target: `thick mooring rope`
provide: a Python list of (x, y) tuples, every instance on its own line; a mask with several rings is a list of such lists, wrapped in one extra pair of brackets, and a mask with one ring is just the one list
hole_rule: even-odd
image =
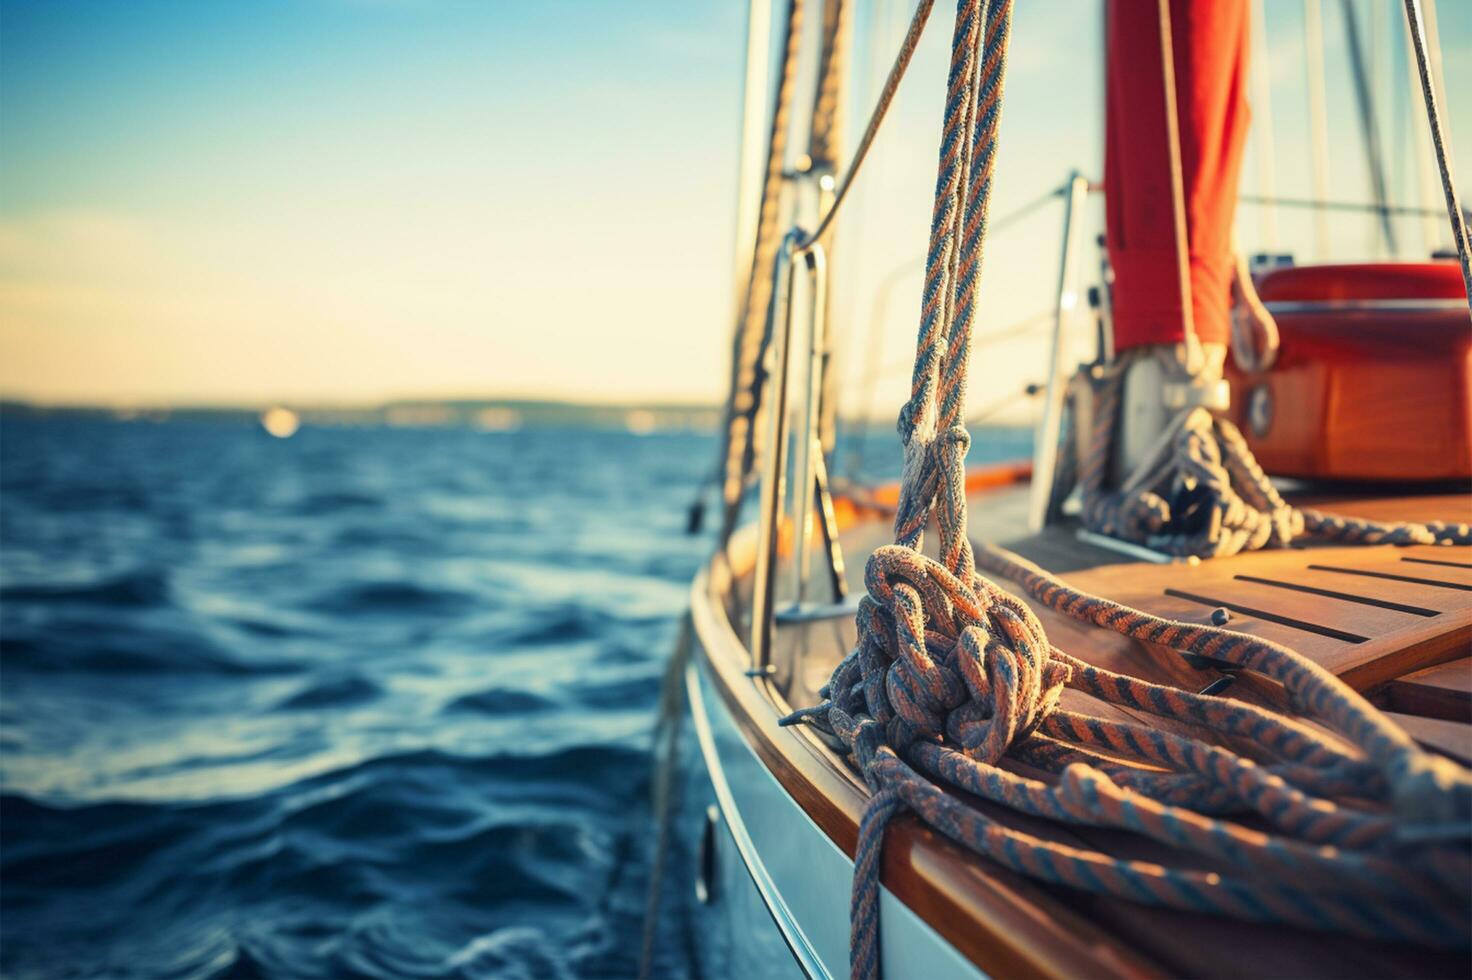
[(1110, 367), (1097, 369), (1090, 378), (1094, 395), (1093, 429), (1087, 453), (1079, 461), (1084, 523), (1092, 530), (1174, 556), (1225, 557), (1244, 551), (1286, 546), (1301, 536), (1354, 544), (1472, 544), (1472, 527), (1459, 522), (1387, 523), (1333, 515), (1288, 505), (1258, 464), (1240, 431), (1229, 421), (1198, 407), (1181, 412), (1158, 441), (1155, 452), (1117, 489), (1110, 489), (1110, 464), (1120, 420), (1122, 379), (1134, 357), (1127, 354)]
[(732, 363), (725, 417), (721, 490), (724, 512), (720, 541), (725, 544), (734, 529), (746, 483), (754, 458), (757, 399), (761, 386), (761, 354), (774, 283), (769, 273), (781, 241), (781, 208), (784, 181), (783, 176), (791, 110), (800, 53), (805, 0), (790, 0), (784, 27), (783, 52), (773, 110), (752, 262), (732, 342)]
[[(859, 978), (879, 975), (879, 868), (884, 829), (892, 817), (905, 811), (964, 846), (1024, 875), (1145, 903), (1435, 945), (1466, 945), (1472, 902), (1472, 772), (1420, 749), (1404, 732), (1327, 671), (1286, 647), (1233, 631), (1160, 619), (1075, 590), (1014, 555), (989, 547), (974, 557), (966, 533), (964, 397), (972, 310), (980, 268), (1011, 12), (1010, 0), (958, 0), (912, 395), (899, 417), (906, 458), (893, 544), (871, 555), (857, 621), (860, 641), (821, 690), (822, 704), (793, 713), (784, 723), (807, 722), (841, 741), (873, 792), (860, 825), (851, 911), (851, 971)], [(976, 572), (981, 567), (1019, 582), (1035, 599), (1067, 615), (1187, 654), (1262, 673), (1283, 685), (1296, 709), (1340, 737), (1252, 705), (1156, 685), (1094, 667), (1052, 647), (1032, 609)], [(1071, 824), (1129, 830), (1231, 866), (1225, 873), (1130, 860), (1017, 832), (951, 791), (950, 786), (1012, 810)], [(1247, 489), (1245, 500), (1277, 519), (1341, 537), (1410, 534), (1376, 526), (1334, 530), (1326, 516), (1283, 508)], [(1164, 727), (1083, 715), (1058, 707), (1065, 686), (1170, 723)], [(933, 515), (940, 531), (939, 562), (920, 554), (923, 533)], [(1187, 734), (1200, 729), (1236, 739), (1251, 757)], [(1045, 773), (1039, 780), (1002, 767), (1005, 756)], [(1232, 526), (1247, 538), (1262, 532), (1245, 517)], [(1265, 831), (1223, 818), (1244, 813)]]
[[(820, 51), (811, 117), (808, 155), (821, 181), (833, 181), (844, 154), (844, 134), (847, 122), (849, 58), (852, 47), (854, 4), (849, 0), (824, 0)], [(837, 346), (831, 324), (832, 308), (827, 306), (822, 327), (823, 349), (818, 383), (819, 405), (816, 434), (825, 454), (831, 453), (836, 440), (837, 422), (837, 388), (839, 373), (835, 368)], [(835, 291), (834, 261), (836, 241), (831, 225), (822, 237), (821, 246), (826, 258), (827, 292)]]

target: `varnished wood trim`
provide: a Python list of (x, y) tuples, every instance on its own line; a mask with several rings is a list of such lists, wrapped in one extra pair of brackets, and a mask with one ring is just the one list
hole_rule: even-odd
[(1406, 639), (1399, 645), (1395, 656), (1376, 656), (1340, 672), (1340, 679), (1357, 690), (1363, 691), (1415, 670), (1437, 665), (1466, 656), (1472, 648), (1472, 623), (1465, 622), (1441, 632), (1424, 631)]
[(1372, 702), (1389, 711), (1467, 724), (1472, 717), (1472, 696), (1469, 692), (1410, 683), (1400, 678), (1390, 681), (1372, 693), (1371, 698)]

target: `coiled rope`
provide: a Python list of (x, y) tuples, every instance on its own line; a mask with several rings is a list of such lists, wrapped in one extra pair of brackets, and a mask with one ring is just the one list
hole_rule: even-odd
[[(1019, 557), (992, 547), (974, 556), (966, 532), (964, 399), (972, 308), (979, 277), (1011, 14), (1011, 0), (958, 0), (912, 395), (899, 416), (906, 457), (893, 545), (877, 549), (866, 566), (866, 593), (857, 616), (859, 641), (820, 692), (824, 700), (783, 720), (811, 724), (842, 742), (873, 793), (860, 825), (851, 908), (851, 971), (856, 978), (879, 975), (879, 864), (885, 826), (906, 811), (963, 846), (1018, 872), (1060, 884), (1158, 905), (1436, 945), (1466, 945), (1472, 901), (1472, 772), (1423, 751), (1388, 719), (1324, 669), (1283, 646), (1229, 630), (1164, 620), (1073, 589)], [(980, 567), (1017, 580), (1035, 599), (1069, 616), (1188, 654), (1259, 672), (1282, 684), (1299, 711), (1340, 735), (1342, 742), (1294, 719), (1239, 702), (1189, 693), (1096, 668), (1052, 647), (1031, 608), (977, 573)], [(1230, 865), (1230, 874), (1163, 866), (1046, 840), (1000, 824), (946, 787), (1022, 812), (1070, 824), (1125, 829)], [(1058, 705), (1065, 686), (1124, 707), (1252, 745), (1252, 758), (1189, 735), (1062, 710)], [(924, 529), (933, 515), (940, 530), (939, 562), (920, 554)], [(1047, 779), (1025, 777), (1001, 766), (1005, 755), (1045, 772)], [(1266, 831), (1223, 818), (1246, 813)]]
[(1199, 407), (1179, 414), (1137, 469), (1118, 489), (1110, 489), (1109, 473), (1119, 421), (1123, 377), (1135, 357), (1147, 354), (1126, 354), (1113, 365), (1097, 368), (1089, 378), (1094, 394), (1094, 423), (1088, 450), (1077, 463), (1083, 497), (1082, 520), (1090, 529), (1174, 556), (1225, 557), (1245, 551), (1286, 546), (1301, 536), (1355, 544), (1472, 544), (1472, 525), (1454, 522), (1388, 523), (1327, 514), (1314, 509), (1293, 507), (1286, 502), (1259, 465), (1236, 425)]

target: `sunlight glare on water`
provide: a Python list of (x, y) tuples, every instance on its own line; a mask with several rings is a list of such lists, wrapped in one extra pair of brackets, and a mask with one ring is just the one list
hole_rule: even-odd
[(261, 424), (266, 431), (273, 436), (281, 439), (290, 438), (298, 431), (300, 424), (298, 416), (290, 410), (279, 406), (268, 410), (261, 416)]

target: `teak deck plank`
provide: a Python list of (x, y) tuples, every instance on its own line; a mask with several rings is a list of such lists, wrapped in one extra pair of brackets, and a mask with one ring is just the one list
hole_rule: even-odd
[(1394, 683), (1405, 686), (1412, 686), (1439, 690), (1458, 695), (1472, 702), (1472, 656), (1451, 662), (1420, 670), (1400, 678)]
[(1466, 723), (1391, 712), (1387, 712), (1388, 716), (1399, 724), (1423, 746), (1451, 757), (1465, 764), (1472, 764), (1472, 726)]
[(1472, 657), (1464, 657), (1458, 660), (1424, 669), (1392, 680), (1371, 692), (1371, 700), (1389, 711), (1472, 726)]
[[(1311, 548), (1263, 552), (1197, 565), (1136, 563), (1106, 550), (1099, 565), (1100, 549), (1077, 542), (1068, 528), (1059, 527), (1040, 536), (1007, 542), (1007, 546), (1062, 576), (1071, 585), (1174, 619), (1205, 623), (1216, 604), (1228, 604), (1272, 615), (1277, 621), (1235, 610), (1227, 627), (1282, 643), (1315, 659), (1359, 687), (1405, 672), (1406, 666), (1465, 653), (1472, 620), (1472, 593), (1438, 588), (1435, 599), (1427, 598), (1428, 587), (1393, 580), (1307, 571), (1307, 564), (1320, 563), (1402, 574), (1404, 555), (1472, 560), (1471, 549)], [(1342, 975), (1353, 973), (1432, 975), (1458, 970), (1444, 960), (1382, 944), (1337, 938), (1331, 947), (1298, 930), (1260, 926), (1136, 906), (1103, 898), (1068, 896), (1070, 904), (1092, 908), (1092, 914), (1178, 972), (1196, 976), (1266, 975), (1271, 976)], [(1134, 641), (1040, 610), (1046, 630), (1058, 646), (1097, 665), (1188, 688), (1215, 674), (1190, 667), (1166, 649), (1143, 655)], [(1472, 727), (1414, 717), (1396, 719), (1427, 746), (1460, 757), (1472, 739)], [(1376, 598), (1436, 613), (1428, 616), (1239, 579), (1243, 574), (1366, 598)], [(1173, 851), (1147, 841), (1133, 855), (1162, 862), (1172, 860)], [(1088, 828), (1074, 830), (1093, 846), (1108, 850), (1113, 835)], [(1072, 550), (1075, 572), (1062, 572), (1046, 553)], [(982, 540), (995, 525), (973, 516), (973, 536)], [(1226, 694), (1260, 702), (1249, 685), (1239, 684)], [(1006, 514), (1008, 509), (980, 503), (972, 515)], [(1411, 565), (1411, 577), (1444, 567)], [(1351, 582), (1335, 587), (1324, 583), (1331, 575)], [(1356, 634), (1358, 643), (1324, 632)], [(1201, 603), (1181, 593), (1214, 601)], [(1445, 509), (1426, 514), (1447, 517)]]
[[(1472, 592), (1309, 568), (1313, 565), (1375, 572), (1401, 566), (1392, 548), (1325, 547), (1266, 551), (1207, 562), (1198, 565), (1121, 563), (1081, 571), (1065, 576), (1070, 585), (1164, 616), (1178, 617), (1194, 606), (1208, 609), (1217, 604), (1234, 611), (1229, 627), (1292, 646), (1362, 690), (1413, 670), (1463, 656), (1472, 648)], [(1448, 558), (1469, 554), (1470, 548), (1440, 548)]]

